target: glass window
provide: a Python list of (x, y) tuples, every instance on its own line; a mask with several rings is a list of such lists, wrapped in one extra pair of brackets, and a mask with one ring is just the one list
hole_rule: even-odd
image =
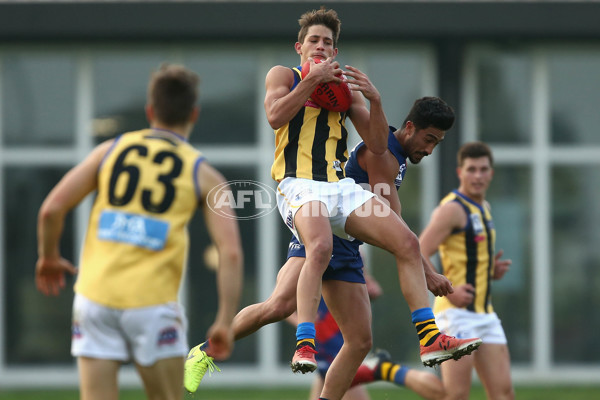
[[(5, 200), (4, 218), (5, 224), (5, 241), (4, 246), (7, 251), (4, 262), (5, 268), (5, 302), (12, 307), (6, 307), (4, 321), (6, 342), (11, 344), (5, 347), (7, 363), (13, 365), (70, 363), (71, 315), (73, 294), (72, 287), (74, 278), (68, 277), (66, 287), (58, 297), (50, 301), (36, 289), (33, 278), (37, 256), (36, 238), (37, 216), (39, 208), (47, 194), (66, 172), (66, 168), (42, 167), (6, 167), (5, 172), (5, 184), (2, 190), (11, 196), (4, 196)], [(73, 213), (66, 220), (61, 245), (62, 256), (76, 263), (73, 259), (74, 251)], [(43, 343), (53, 344), (48, 346)]]
[[(216, 285), (216, 276), (205, 253), (211, 242), (208, 232), (204, 223), (203, 210), (199, 209), (189, 226), (190, 236), (190, 247), (188, 267), (186, 279), (188, 288), (187, 301), (188, 306), (186, 310), (189, 322), (189, 337), (190, 345), (201, 343), (206, 339), (205, 335), (214, 320), (218, 306), (218, 299)], [(255, 218), (247, 220), (240, 220), (239, 224), (244, 254), (244, 276), (242, 297), (240, 301), (242, 307), (258, 302), (257, 293), (256, 271), (257, 225)], [(236, 362), (256, 362), (257, 335), (252, 335), (247, 339), (236, 343), (236, 349), (230, 360)], [(255, 168), (239, 167), (218, 167), (219, 171), (230, 181), (235, 180), (256, 180), (256, 172)], [(245, 217), (244, 210), (237, 210), (237, 216)], [(231, 186), (235, 199), (237, 195), (236, 185)]]
[(600, 275), (597, 270), (600, 263), (600, 251), (597, 228), (600, 224), (600, 210), (597, 205), (597, 200), (600, 196), (600, 172), (599, 168), (561, 166), (552, 169), (552, 229), (553, 233), (551, 259), (553, 263), (552, 267), (553, 329), (553, 352), (555, 361), (559, 363), (598, 363), (600, 359), (600, 350), (595, 345), (597, 337), (596, 333), (600, 328), (600, 318), (598, 318), (597, 306), (600, 302), (600, 294), (597, 289), (600, 285)]
[(477, 100), (479, 135), (482, 140), (488, 142), (517, 144), (531, 141), (531, 117), (532, 111), (531, 102), (532, 94), (531, 61), (528, 54), (520, 51), (507, 49), (500, 51), (489, 51), (477, 53), (476, 68), (478, 78), (477, 87)]
[(258, 80), (257, 57), (252, 53), (231, 51), (215, 54), (215, 51), (199, 50), (193, 53), (188, 53), (185, 58), (185, 65), (198, 73), (201, 79), (200, 90), (200, 102), (201, 108), (199, 120), (195, 127), (191, 137), (191, 141), (200, 143), (253, 144), (257, 139), (256, 129), (257, 105), (262, 104), (263, 98), (259, 99), (257, 89), (265, 84)]
[(600, 136), (597, 131), (600, 125), (600, 113), (598, 113), (598, 104), (600, 104), (600, 81), (597, 74), (600, 69), (600, 51), (596, 50), (560, 51), (551, 52), (548, 60), (549, 66), (551, 117), (551, 135), (553, 143), (562, 144), (600, 144)]
[(408, 49), (391, 52), (387, 48), (386, 50), (370, 52), (367, 64), (366, 72), (373, 83), (380, 93), (389, 124), (399, 129), (415, 100), (424, 95), (423, 81), (432, 77), (424, 76), (427, 70), (423, 53)]
[(60, 52), (46, 53), (9, 51), (2, 54), (2, 108), (4, 144), (8, 146), (41, 145), (57, 146), (71, 144), (74, 139), (75, 114), (76, 110), (75, 92), (76, 65), (73, 56), (61, 54)]
[[(504, 250), (503, 259), (512, 259), (512, 264), (510, 269), (503, 278), (492, 283), (492, 304), (501, 321), (507, 337), (512, 362), (531, 362), (531, 325), (532, 317), (531, 313), (532, 305), (531, 276), (532, 266), (531, 249), (533, 245), (532, 241), (531, 184), (531, 172), (530, 167), (512, 166), (495, 166), (494, 179), (488, 191), (487, 199), (490, 203), (497, 235), (496, 244), (496, 251)], [(518, 312), (515, 312), (515, 304), (519, 304)]]
[(158, 50), (152, 53), (140, 52), (99, 52), (94, 57), (93, 66), (94, 116), (93, 134), (98, 142), (125, 132), (142, 129), (149, 126), (145, 114), (145, 109), (148, 82), (152, 72), (158, 68), (162, 62), (172, 61)]

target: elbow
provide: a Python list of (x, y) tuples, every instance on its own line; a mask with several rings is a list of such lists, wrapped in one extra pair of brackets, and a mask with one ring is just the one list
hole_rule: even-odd
[(383, 155), (386, 151), (387, 150), (387, 146), (383, 145), (383, 146), (376, 145), (374, 146), (368, 147), (369, 149), (374, 155), (379, 156)]
[(280, 118), (275, 117), (277, 116), (268, 116), (267, 119), (269, 124), (273, 130), (276, 130), (282, 127), (287, 121), (284, 121)]
[(61, 209), (57, 207), (51, 202), (46, 201), (42, 205), (39, 211), (38, 216), (38, 221), (41, 223), (47, 223), (55, 220), (60, 217), (63, 213)]
[(380, 142), (376, 140), (372, 140), (370, 141), (365, 143), (370, 153), (371, 153), (376, 156), (381, 156), (388, 150), (387, 141), (379, 143)]
[(228, 246), (223, 248), (221, 252), (221, 256), (223, 261), (224, 261), (223, 265), (226, 265), (231, 267), (235, 266), (240, 269), (243, 264), (243, 254), (242, 250), (240, 246)]

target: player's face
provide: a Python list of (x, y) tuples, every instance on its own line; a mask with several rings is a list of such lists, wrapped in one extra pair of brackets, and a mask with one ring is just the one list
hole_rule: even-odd
[(431, 155), (435, 147), (444, 139), (445, 131), (443, 131), (431, 126), (424, 129), (417, 129), (409, 120), (406, 127), (415, 131), (410, 137), (409, 137), (404, 146), (404, 150), (407, 152), (410, 163), (417, 164), (426, 156)]
[(296, 43), (296, 49), (301, 58), (301, 63), (304, 63), (309, 58), (324, 60), (337, 54), (337, 49), (334, 48), (332, 31), (324, 25), (314, 25), (309, 27), (303, 43)]
[(473, 158), (467, 158), (463, 161), (463, 165), (457, 168), (457, 172), (460, 183), (460, 187), (459, 190), (472, 198), (481, 201), (485, 198), (485, 194), (491, 182), (493, 175), (493, 170), (489, 158), (484, 156), (485, 157)]

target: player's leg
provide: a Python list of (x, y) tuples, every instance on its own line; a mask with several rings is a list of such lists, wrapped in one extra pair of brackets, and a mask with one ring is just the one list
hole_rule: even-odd
[(323, 284), (323, 296), (333, 317), (336, 321), (344, 338), (344, 344), (327, 372), (321, 397), (331, 400), (341, 399), (344, 394), (349, 387), (360, 365), (372, 346), (371, 321), (371, 310), (366, 285), (364, 284), (333, 280), (325, 280)]
[(384, 249), (393, 254), (396, 260), (400, 284), (403, 293), (411, 312), (424, 307), (429, 307), (429, 300), (424, 272), (420, 256), (420, 249), (417, 237), (399, 217), (385, 204), (380, 199), (373, 197), (349, 215), (346, 221), (345, 229), (348, 234), (362, 241)]
[(515, 396), (512, 384), (510, 370), (510, 357), (508, 348), (506, 344), (485, 343), (480, 346), (478, 351), (473, 355), (475, 368), (487, 394), (487, 398), (493, 400), (513, 400)]
[(160, 360), (150, 366), (143, 366), (136, 363), (136, 368), (141, 377), (148, 400), (181, 400), (183, 392), (182, 390), (184, 357), (174, 357)]
[(119, 323), (122, 313), (94, 302), (79, 294), (75, 294), (73, 305), (73, 317), (71, 353), (77, 360), (80, 383), (80, 400), (118, 400), (118, 373), (121, 363), (129, 359), (126, 340), (123, 336)]
[(357, 385), (362, 385), (374, 382), (386, 381), (399, 386), (403, 386), (413, 391), (422, 397), (429, 400), (442, 400), (444, 397), (444, 391), (442, 381), (435, 374), (410, 368), (397, 362), (393, 362), (390, 354), (386, 350), (378, 349), (373, 354), (366, 358), (359, 368), (351, 385), (351, 388)]
[[(370, 398), (369, 394), (364, 386), (354, 386), (356, 387), (349, 388), (346, 392), (342, 398), (342, 400), (369, 400)], [(319, 397), (314, 397), (317, 398)]]
[(392, 253), (395, 257), (401, 289), (412, 314), (412, 319), (418, 334), (421, 351), (421, 359), (424, 365), (431, 366), (438, 364), (451, 358), (457, 359), (464, 355), (469, 354), (481, 344), (481, 340), (477, 338), (463, 339), (458, 339), (441, 334), (436, 324), (434, 316), (430, 306), (420, 248), (417, 236), (410, 230), (405, 222), (378, 198), (374, 197), (350, 213), (346, 219), (345, 229), (348, 234), (360, 240), (384, 249)]
[(183, 393), (182, 388), (184, 381), (184, 363), (188, 348), (187, 335), (187, 320), (182, 308), (179, 304), (173, 302), (151, 306), (124, 310), (120, 319), (122, 331), (126, 338), (133, 361), (143, 382), (146, 394), (149, 400), (180, 400)]
[(463, 356), (460, 360), (450, 360), (441, 364), (441, 374), (442, 380), (446, 394), (446, 400), (459, 400), (468, 399), (470, 391), (472, 379), (471, 377), (474, 364), (474, 355)]
[(311, 386), (309, 395), (308, 400), (313, 400), (318, 399), (322, 390), (323, 386), (324, 380), (320, 373), (316, 374)]
[(413, 369), (408, 369), (404, 378), (404, 386), (427, 400), (440, 400), (444, 399), (445, 393), (444, 387), (442, 382), (438, 377), (438, 376), (430, 372)]
[[(348, 389), (342, 398), (342, 400), (370, 400), (370, 397), (365, 387), (363, 386), (357, 386)], [(322, 390), (324, 381), (321, 375), (317, 374), (311, 385), (310, 395), (307, 399), (312, 400), (318, 399)]]
[(232, 324), (235, 339), (237, 340), (247, 336), (253, 333), (265, 325), (283, 320), (292, 314), (296, 309), (296, 290), (299, 276), (304, 262), (304, 258), (296, 257), (290, 257), (282, 267), (279, 272), (277, 278), (276, 285), (270, 297), (263, 302), (251, 305), (244, 308), (234, 317)]
[(77, 359), (80, 384), (80, 400), (118, 400), (119, 395), (118, 382), (118, 373), (121, 361), (99, 359), (79, 356)]
[(333, 244), (331, 228), (326, 205), (319, 201), (310, 201), (301, 206), (295, 215), (294, 220), (295, 227), (299, 234), (301, 240), (305, 247), (306, 257), (298, 278), (296, 295), (297, 299), (297, 306), (298, 324), (296, 334), (297, 344), (296, 351), (292, 360), (291, 367), (293, 371), (305, 373), (314, 371), (317, 366), (315, 358), (315, 340), (316, 332), (314, 324), (321, 295), (321, 283), (323, 274), (327, 267), (332, 253)]

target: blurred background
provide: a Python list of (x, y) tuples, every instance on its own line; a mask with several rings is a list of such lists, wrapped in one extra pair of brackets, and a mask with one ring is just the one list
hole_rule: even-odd
[[(508, 275), (494, 286), (494, 304), (508, 336), (515, 382), (598, 384), (600, 373), (600, 347), (594, 347), (600, 326), (600, 233), (600, 23), (600, 2), (425, 1), (384, 2), (154, 1), (20, 1), (0, 2), (0, 387), (77, 387), (76, 367), (69, 351), (72, 289), (55, 298), (46, 298), (36, 291), (33, 281), (36, 253), (36, 218), (42, 200), (64, 173), (103, 140), (147, 125), (144, 113), (146, 86), (151, 70), (163, 62), (182, 63), (201, 75), (201, 117), (190, 140), (230, 180), (254, 180), (276, 187), (269, 175), (275, 140), (263, 112), (264, 76), (273, 65), (295, 66), (300, 60), (294, 50), (300, 14), (323, 4), (337, 11), (342, 21), (338, 60), (364, 70), (381, 92), (389, 123), (399, 128), (416, 97), (439, 95), (457, 110), (457, 121), (435, 153), (417, 166), (409, 166), (408, 177), (399, 192), (405, 219), (418, 235), (441, 197), (456, 186), (455, 155), (460, 143), (483, 139), (494, 150), (496, 174), (489, 193), (498, 235), (497, 248), (514, 261)], [(226, 371), (205, 381), (208, 386), (305, 384), (311, 379), (290, 374), (288, 365), (295, 339), (293, 328), (283, 323), (269, 326), (238, 343)], [(400, 292), (393, 258), (377, 249), (369, 249), (368, 265), (384, 288), (384, 297), (373, 304), (374, 343), (408, 364), (418, 365), (416, 338), (407, 307)], [(261, 218), (241, 221), (246, 263), (243, 306), (263, 300), (271, 293), (279, 267), (284, 261), (290, 234), (276, 212)], [(190, 226), (192, 246), (186, 283), (180, 295), (188, 313), (190, 345), (202, 342), (216, 310), (215, 276), (202, 257), (210, 243), (199, 214)], [(69, 217), (61, 245), (64, 257), (77, 261), (91, 203), (90, 198)], [(133, 369), (125, 368), (121, 381), (126, 385), (138, 385)], [(351, 127), (350, 147), (360, 140)]]

